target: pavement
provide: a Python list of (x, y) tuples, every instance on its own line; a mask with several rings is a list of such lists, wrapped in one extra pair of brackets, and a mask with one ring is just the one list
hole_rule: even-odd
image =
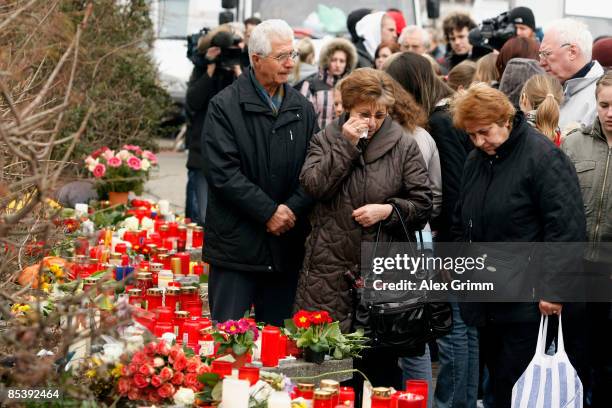
[[(187, 161), (187, 155), (186, 151), (178, 152), (163, 150), (157, 154), (159, 166), (157, 170), (151, 174), (150, 180), (145, 184), (143, 197), (157, 201), (164, 198), (170, 202), (172, 210), (178, 214), (184, 214), (187, 177), (187, 169), (185, 165)], [(161, 146), (162, 150), (166, 146)]]

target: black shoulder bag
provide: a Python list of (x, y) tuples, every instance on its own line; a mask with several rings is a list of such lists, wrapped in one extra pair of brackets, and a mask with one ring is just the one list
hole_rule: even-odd
[[(426, 291), (408, 291), (395, 293), (387, 295), (378, 293), (374, 295), (375, 291), (367, 286), (370, 284), (368, 276), (364, 276), (361, 284), (354, 285), (355, 301), (355, 328), (362, 328), (371, 341), (371, 346), (377, 348), (391, 348), (397, 351), (401, 356), (420, 355), (425, 344), (431, 340), (448, 334), (452, 327), (452, 312), (450, 304), (442, 302), (428, 302)], [(410, 235), (400, 211), (396, 206), (392, 206), (399, 219), (412, 256), (419, 257), (423, 252), (424, 248), (422, 236), (419, 231), (420, 247), (414, 248)], [(382, 225), (379, 223), (372, 259), (370, 265), (369, 276), (373, 275), (374, 262), (379, 246)], [(430, 274), (426, 271), (420, 271), (417, 275), (419, 279), (428, 279)]]

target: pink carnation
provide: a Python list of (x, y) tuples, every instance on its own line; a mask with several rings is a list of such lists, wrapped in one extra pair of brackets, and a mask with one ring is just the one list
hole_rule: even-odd
[(103, 177), (104, 176), (106, 171), (106, 167), (102, 164), (98, 164), (94, 167), (93, 172), (94, 177), (99, 178)]
[(156, 164), (158, 159), (156, 155), (150, 151), (149, 150), (145, 150), (143, 153), (143, 158), (144, 158), (148, 159), (151, 163)]
[(111, 167), (120, 167), (122, 164), (122, 162), (120, 158), (116, 156), (113, 156), (108, 159), (107, 160), (107, 164)]
[(132, 156), (128, 158), (127, 163), (130, 168), (137, 171), (141, 169), (141, 160), (134, 156)]

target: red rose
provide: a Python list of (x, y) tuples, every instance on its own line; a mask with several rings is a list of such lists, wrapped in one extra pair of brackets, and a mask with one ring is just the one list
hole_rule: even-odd
[(140, 352), (135, 353), (132, 358), (132, 363), (138, 364), (139, 365), (144, 363), (147, 359), (147, 358), (143, 352), (142, 351), (138, 351)]
[(175, 391), (175, 387), (172, 384), (168, 383), (164, 383), (161, 387), (157, 389), (157, 394), (163, 399), (169, 398), (174, 395)]
[(181, 372), (176, 372), (173, 376), (171, 380), (171, 383), (178, 386), (182, 385), (184, 381), (185, 375)]
[(161, 370), (159, 375), (163, 382), (168, 381), (173, 377), (173, 371), (169, 367), (165, 367)]
[(137, 388), (130, 388), (127, 395), (128, 395), (129, 400), (137, 400), (141, 399), (140, 396), (140, 390)]
[(138, 373), (142, 374), (144, 376), (149, 376), (153, 374), (155, 372), (153, 367), (150, 365), (145, 363), (138, 369)]
[(155, 355), (156, 351), (157, 343), (153, 342), (150, 343), (146, 345), (144, 350), (146, 355), (151, 357)]
[(210, 371), (210, 367), (207, 365), (206, 364), (202, 364), (198, 369), (197, 374), (200, 375), (205, 373), (209, 373)]
[(161, 386), (163, 382), (160, 376), (158, 375), (153, 375), (151, 378), (151, 385), (152, 385), (157, 388)]
[(184, 354), (180, 347), (181, 346), (176, 345), (172, 347), (169, 352), (169, 356), (172, 363), (180, 354)]
[(150, 389), (147, 394), (147, 398), (150, 402), (157, 403), (155, 402), (159, 402), (163, 399), (158, 395), (157, 389)]
[(199, 357), (195, 356), (187, 360), (187, 364), (186, 369), (187, 372), (193, 373), (197, 372), (197, 371), (199, 367), (202, 363)]
[(145, 388), (149, 384), (149, 380), (143, 375), (139, 373), (136, 373), (133, 378), (135, 385), (139, 388)]
[(127, 395), (131, 387), (130, 386), (130, 380), (127, 378), (123, 377), (119, 379), (118, 384), (118, 393), (124, 396)]
[(293, 317), (294, 324), (299, 328), (306, 328), (310, 327), (311, 323), (311, 314), (308, 312), (304, 310), (299, 310)]
[(157, 346), (156, 350), (157, 354), (159, 354), (163, 356), (168, 356), (169, 352), (170, 352), (170, 348), (165, 341), (160, 341)]
[(173, 368), (178, 371), (182, 371), (186, 368), (187, 364), (187, 359), (184, 354), (179, 354), (175, 360), (173, 364)]
[(197, 374), (193, 373), (188, 373), (185, 377), (184, 381), (184, 385), (188, 387), (189, 387), (198, 386), (196, 385), (200, 382), (197, 379)]

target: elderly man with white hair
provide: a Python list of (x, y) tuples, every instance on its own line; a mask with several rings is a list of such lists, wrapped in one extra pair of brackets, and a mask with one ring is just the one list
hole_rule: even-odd
[(419, 54), (424, 54), (430, 49), (431, 41), (430, 34), (424, 29), (415, 25), (404, 27), (398, 40), (402, 52), (410, 51)]
[(559, 125), (563, 129), (574, 124), (591, 125), (596, 115), (595, 85), (597, 80), (605, 73), (598, 62), (592, 60), (592, 35), (585, 24), (573, 19), (566, 18), (549, 23), (540, 47), (539, 54), (540, 65), (547, 73), (557, 78), (563, 84), (564, 92), (564, 101), (561, 107)]
[(267, 20), (256, 26), (251, 33), (248, 46), (251, 68), (211, 100), (203, 128), (203, 169), (209, 184), (209, 200), (206, 217), (206, 243), (202, 258), (210, 264), (209, 295), (212, 318), (218, 321), (241, 318), (254, 305), (257, 320), (278, 326), (291, 315), (297, 283), (298, 273), (303, 261), (305, 240), (308, 229), (307, 216), (313, 202), (300, 186), (299, 176), (311, 137), (318, 129), (313, 105), (297, 91), (286, 84), (298, 55), (293, 46), (293, 31), (287, 23), (281, 20)]

